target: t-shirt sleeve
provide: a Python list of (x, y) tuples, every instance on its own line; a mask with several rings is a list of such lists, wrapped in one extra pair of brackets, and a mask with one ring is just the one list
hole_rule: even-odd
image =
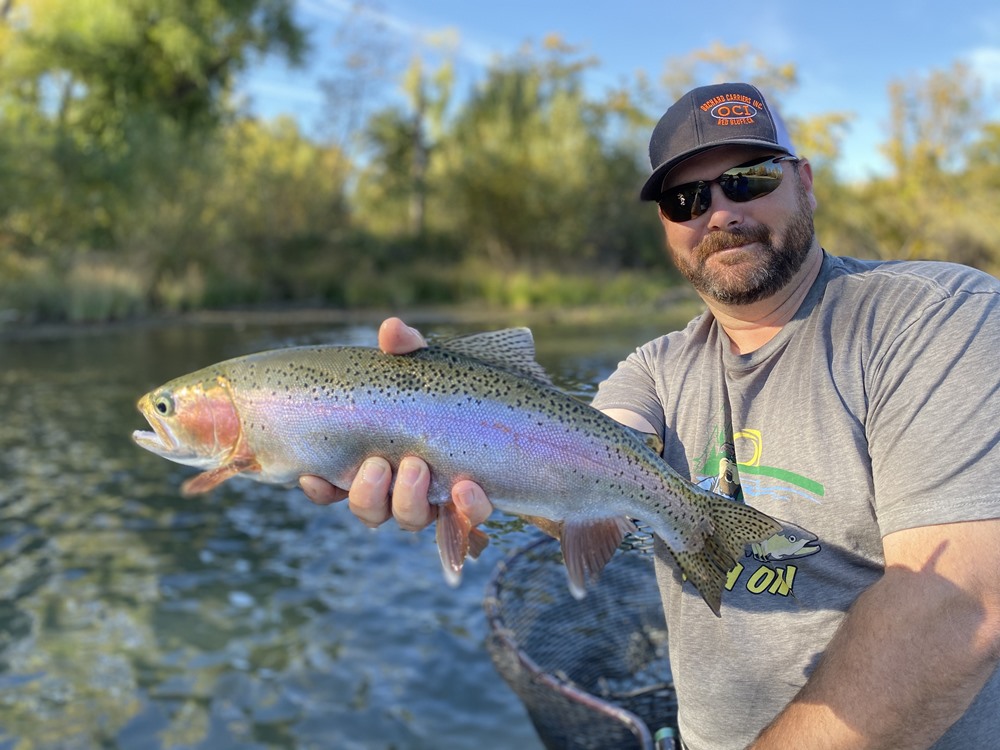
[(875, 510), (882, 535), (925, 525), (1000, 517), (1000, 492), (993, 475), (1000, 457), (1000, 295), (990, 292), (961, 293), (930, 305), (894, 337), (875, 366), (869, 385), (869, 409), (866, 427), (875, 489)]
[(659, 340), (644, 345), (626, 358), (609, 377), (599, 385), (597, 393), (592, 402), (593, 407), (603, 410), (617, 408), (630, 410), (645, 418), (662, 438), (665, 427), (663, 408), (656, 387), (655, 364), (662, 355), (663, 342)]

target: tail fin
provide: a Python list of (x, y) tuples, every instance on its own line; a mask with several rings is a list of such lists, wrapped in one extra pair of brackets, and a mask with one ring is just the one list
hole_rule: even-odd
[(703, 526), (700, 547), (681, 551), (671, 550), (683, 573), (694, 585), (716, 616), (721, 616), (721, 598), (728, 574), (743, 554), (747, 545), (766, 540), (781, 530), (782, 524), (752, 507), (729, 500), (721, 496), (706, 492), (695, 500), (705, 513), (705, 522)]

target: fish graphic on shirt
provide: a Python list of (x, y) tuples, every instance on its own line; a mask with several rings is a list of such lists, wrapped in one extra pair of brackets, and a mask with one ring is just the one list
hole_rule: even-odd
[(751, 544), (748, 555), (761, 562), (803, 558), (821, 552), (821, 546), (817, 544), (818, 537), (800, 527), (786, 523), (781, 532), (770, 537), (766, 540)]

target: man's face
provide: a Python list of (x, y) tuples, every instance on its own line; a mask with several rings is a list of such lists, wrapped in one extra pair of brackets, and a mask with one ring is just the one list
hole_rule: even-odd
[[(669, 253), (675, 265), (700, 294), (723, 305), (748, 305), (771, 296), (787, 284), (802, 265), (814, 241), (812, 175), (807, 161), (797, 166), (784, 162), (784, 177), (775, 192), (747, 202), (736, 202), (726, 198), (718, 184), (711, 185), (711, 205), (699, 216), (687, 222), (672, 222), (660, 212)], [(673, 186), (699, 180), (710, 181), (733, 167), (768, 154), (758, 149), (725, 145), (684, 161), (668, 175), (665, 185)]]

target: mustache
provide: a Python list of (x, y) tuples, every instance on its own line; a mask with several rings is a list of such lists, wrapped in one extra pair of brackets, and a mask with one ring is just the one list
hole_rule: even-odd
[(767, 227), (760, 225), (752, 227), (742, 227), (731, 230), (722, 230), (711, 233), (700, 242), (696, 249), (699, 258), (704, 259), (716, 252), (756, 242), (768, 245), (771, 241), (771, 232)]

